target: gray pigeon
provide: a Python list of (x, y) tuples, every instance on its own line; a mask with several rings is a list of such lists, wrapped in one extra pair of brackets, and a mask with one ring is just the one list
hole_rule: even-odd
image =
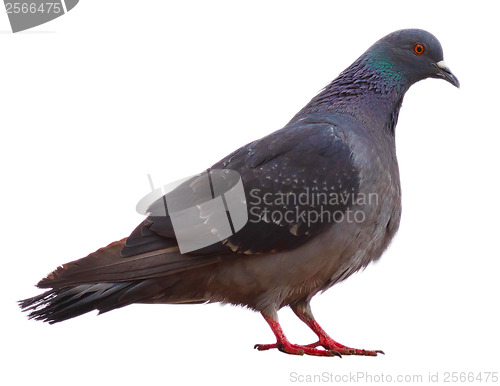
[[(153, 203), (148, 209), (149, 215), (127, 238), (115, 242), (79, 260), (64, 264), (38, 283), (38, 287), (48, 289), (45, 293), (19, 302), (21, 308), (30, 312), (29, 318), (55, 323), (95, 310), (101, 313), (134, 303), (196, 303), (219, 302), (245, 306), (262, 314), (276, 336), (276, 343), (255, 345), (258, 350), (278, 349), (288, 354), (326, 356), (357, 355), (375, 356), (383, 351), (350, 348), (335, 341), (318, 325), (311, 312), (310, 301), (314, 295), (331, 287), (379, 258), (390, 243), (399, 226), (401, 211), (400, 181), (395, 148), (395, 128), (404, 95), (411, 85), (429, 77), (443, 79), (459, 88), (459, 82), (444, 62), (440, 42), (431, 34), (418, 28), (395, 31), (379, 40), (298, 112), (285, 127), (238, 149), (203, 173), (188, 180)], [(305, 345), (290, 344), (279, 325), (277, 310), (289, 305), (297, 316), (318, 335), (316, 343)], [(230, 190), (242, 183), (244, 192), (228, 200)], [(234, 217), (232, 208), (244, 204), (244, 219)], [(188, 211), (196, 221), (178, 225)], [(229, 224), (232, 232), (224, 234), (222, 224)], [(217, 203), (224, 203), (222, 214)], [(212, 242), (205, 242), (212, 236), (217, 238)]]

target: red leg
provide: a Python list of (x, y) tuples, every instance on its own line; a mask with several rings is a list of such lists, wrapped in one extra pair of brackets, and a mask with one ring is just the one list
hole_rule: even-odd
[(277, 342), (273, 344), (257, 344), (253, 347), (261, 351), (276, 348), (285, 353), (295, 355), (305, 355), (303, 354), (318, 356), (340, 356), (340, 354), (333, 350), (328, 350), (317, 349), (313, 346), (309, 345), (298, 345), (290, 343), (284, 334), (282, 329), (276, 317), (274, 318), (268, 315), (262, 314), (265, 319), (268, 323), (276, 337)]
[(328, 350), (336, 351), (340, 355), (352, 355), (373, 356), (377, 356), (377, 354), (384, 354), (384, 352), (380, 350), (374, 350), (356, 349), (341, 344), (332, 339), (321, 327), (316, 321), (313, 316), (308, 302), (299, 302), (291, 306), (292, 309), (298, 317), (312, 329), (317, 335), (319, 339), (318, 341), (312, 344), (308, 345), (308, 347), (314, 347), (321, 346)]

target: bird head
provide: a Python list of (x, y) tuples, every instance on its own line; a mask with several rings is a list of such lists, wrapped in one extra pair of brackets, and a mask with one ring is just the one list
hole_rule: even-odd
[(418, 29), (405, 29), (391, 33), (378, 41), (365, 53), (366, 57), (370, 59), (373, 66), (380, 66), (385, 73), (394, 74), (405, 79), (411, 84), (427, 78), (436, 78), (443, 79), (457, 87), (461, 86), (458, 79), (451, 71), (444, 61), (442, 48), (440, 43), (435, 36), (426, 31)]

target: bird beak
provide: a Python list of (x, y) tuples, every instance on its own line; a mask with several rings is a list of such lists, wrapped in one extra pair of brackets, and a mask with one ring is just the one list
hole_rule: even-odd
[(460, 87), (460, 83), (456, 76), (453, 74), (445, 62), (443, 60), (436, 63), (435, 64), (438, 70), (436, 74), (436, 76), (443, 79), (447, 81), (453, 85), (458, 88)]

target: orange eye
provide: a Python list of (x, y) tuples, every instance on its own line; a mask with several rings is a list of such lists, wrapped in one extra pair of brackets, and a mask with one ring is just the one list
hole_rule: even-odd
[(425, 49), (424, 45), (419, 43), (418, 43), (414, 45), (414, 53), (418, 55), (420, 55), (424, 53)]

